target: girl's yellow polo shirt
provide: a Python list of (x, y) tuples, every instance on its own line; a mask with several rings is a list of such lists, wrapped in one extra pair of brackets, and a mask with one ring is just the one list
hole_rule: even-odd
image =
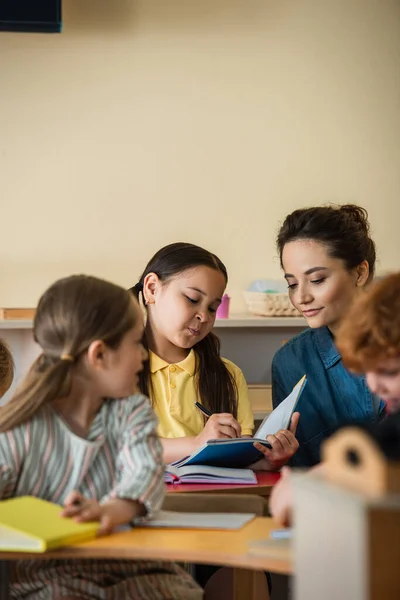
[[(203, 416), (193, 403), (199, 400), (196, 390), (195, 354), (192, 349), (188, 356), (181, 362), (174, 364), (169, 364), (150, 351), (149, 356), (151, 376), (154, 396), (153, 406), (159, 420), (158, 433), (161, 438), (174, 438), (199, 435), (204, 427)], [(237, 366), (227, 359), (222, 359), (235, 379), (238, 391), (238, 421), (242, 428), (242, 435), (252, 435), (254, 426), (254, 420), (249, 398), (247, 385), (242, 372)]]

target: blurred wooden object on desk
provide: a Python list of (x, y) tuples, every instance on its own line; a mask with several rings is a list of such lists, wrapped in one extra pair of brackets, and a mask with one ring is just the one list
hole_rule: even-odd
[(344, 428), (326, 442), (323, 449), (324, 474), (293, 474), (295, 505), (295, 530), (293, 548), (295, 579), (295, 600), (337, 600), (399, 600), (400, 591), (400, 414), (391, 416), (377, 426)]

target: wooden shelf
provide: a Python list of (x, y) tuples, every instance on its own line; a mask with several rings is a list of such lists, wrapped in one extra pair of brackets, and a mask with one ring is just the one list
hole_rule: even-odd
[[(271, 328), (303, 328), (307, 327), (307, 323), (303, 317), (256, 317), (245, 313), (243, 314), (234, 314), (227, 319), (217, 319), (215, 322), (215, 328)], [(0, 320), (0, 329), (32, 329), (33, 325), (33, 320)]]
[(306, 328), (307, 324), (304, 318), (300, 316), (298, 317), (258, 317), (245, 313), (243, 314), (234, 314), (227, 319), (216, 319), (214, 328), (236, 328), (245, 327), (250, 328), (254, 327), (275, 328), (282, 328), (286, 327), (291, 328)]
[(273, 411), (272, 400), (272, 388), (270, 384), (249, 384), (248, 389), (249, 397), (255, 420), (261, 420), (268, 414)]

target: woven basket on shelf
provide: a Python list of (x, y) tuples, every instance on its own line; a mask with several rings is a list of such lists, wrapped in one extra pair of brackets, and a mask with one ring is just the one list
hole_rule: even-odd
[(300, 313), (294, 308), (289, 299), (287, 293), (269, 293), (249, 292), (247, 291), (243, 293), (247, 306), (249, 312), (256, 316), (264, 316), (268, 317), (279, 316), (286, 316), (290, 317), (295, 316), (299, 316)]

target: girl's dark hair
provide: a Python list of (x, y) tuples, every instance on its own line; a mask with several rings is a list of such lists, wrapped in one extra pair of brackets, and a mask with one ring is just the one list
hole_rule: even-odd
[(373, 277), (375, 269), (376, 253), (375, 244), (371, 238), (367, 211), (359, 206), (350, 204), (348, 205), (337, 205), (321, 206), (296, 210), (286, 217), (279, 231), (277, 238), (277, 247), (282, 268), (282, 255), (284, 246), (290, 242), (304, 239), (318, 241), (325, 245), (330, 256), (343, 260), (348, 270), (350, 270), (366, 260), (369, 265), (369, 282)]
[[(233, 377), (220, 356), (220, 341), (214, 333), (210, 332), (207, 336), (193, 347), (195, 353), (198, 393), (202, 404), (214, 413), (228, 412), (237, 417), (238, 391)], [(130, 290), (138, 300), (143, 290), (144, 278), (150, 273), (155, 273), (161, 281), (165, 282), (192, 268), (205, 266), (222, 273), (227, 283), (228, 278), (226, 267), (216, 255), (198, 246), (188, 243), (178, 242), (164, 247), (155, 254), (148, 263), (139, 279), (138, 283)], [(141, 392), (150, 397), (153, 405), (157, 402), (151, 382), (149, 360), (140, 374), (140, 381), (139, 385)], [(143, 341), (144, 346), (148, 349), (148, 343), (145, 335)]]
[(34, 321), (34, 339), (41, 347), (43, 352), (36, 360), (19, 388), (9, 402), (0, 408), (0, 433), (9, 430), (27, 421), (43, 407), (60, 397), (66, 396), (70, 392), (73, 372), (75, 365), (94, 340), (101, 340), (110, 348), (117, 348), (126, 332), (135, 326), (140, 314), (139, 308), (128, 292), (119, 286), (103, 280), (83, 275), (77, 275), (62, 279), (56, 282), (44, 293), (39, 302)]

